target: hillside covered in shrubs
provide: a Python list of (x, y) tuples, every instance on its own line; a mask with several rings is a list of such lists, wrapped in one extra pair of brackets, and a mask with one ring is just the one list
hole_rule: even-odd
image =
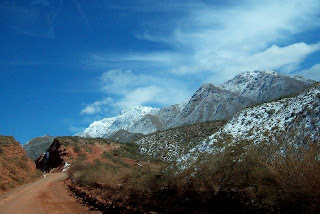
[(34, 162), (28, 158), (26, 153), (21, 146), (13, 137), (5, 136), (0, 136), (0, 193), (2, 193), (19, 186), (25, 183), (30, 182), (37, 178), (37, 177), (41, 175), (41, 171), (36, 171), (36, 167)]
[[(145, 213), (153, 211), (159, 213), (281, 213), (286, 212), (293, 213), (316, 213), (320, 208), (320, 142), (316, 135), (307, 135), (317, 130), (317, 126), (308, 125), (306, 121), (314, 121), (317, 125), (318, 105), (318, 84), (296, 96), (248, 108), (236, 115), (226, 123), (217, 121), (185, 126), (154, 133), (146, 136), (134, 143), (124, 144), (119, 144), (118, 149), (103, 154), (101, 160), (86, 164), (72, 164), (69, 173), (72, 182), (70, 186), (76, 194), (103, 211), (119, 213)], [(265, 115), (265, 121), (256, 119), (253, 131), (245, 129), (245, 135), (241, 135), (241, 126), (234, 125), (238, 118), (244, 118), (239, 122), (246, 123), (250, 119), (240, 116), (246, 114), (254, 115), (256, 109), (256, 114)], [(257, 130), (261, 123), (268, 123), (269, 119), (273, 125), (269, 132)], [(124, 164), (123, 160), (134, 161), (135, 165)], [(225, 132), (231, 126), (238, 132)], [(303, 137), (296, 135), (304, 130)], [(307, 125), (304, 129), (299, 129), (303, 124)], [(122, 147), (127, 153), (120, 152)], [(208, 147), (203, 145), (208, 142)], [(102, 160), (106, 157), (109, 161)], [(268, 111), (275, 108), (273, 112)]]

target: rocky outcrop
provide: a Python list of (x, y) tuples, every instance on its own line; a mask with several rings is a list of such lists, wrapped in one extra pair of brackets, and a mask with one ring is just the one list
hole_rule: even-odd
[(67, 136), (63, 137), (57, 137), (52, 144), (36, 161), (36, 165), (39, 170), (46, 172), (54, 172), (67, 171), (70, 166), (75, 162), (91, 163), (98, 159), (100, 159), (104, 151), (108, 151), (119, 147), (119, 143), (110, 140), (98, 138), (83, 138), (72, 136)]
[(293, 76), (289, 76), (273, 71), (253, 71), (251, 72), (245, 72), (236, 76), (232, 79), (218, 86), (223, 89), (230, 91), (238, 95), (243, 96), (251, 100), (255, 103), (260, 103), (269, 101), (277, 99), (281, 97), (293, 95), (297, 94), (301, 91), (311, 86), (315, 81), (302, 78), (302, 77)]
[(61, 144), (57, 139), (55, 139), (49, 148), (35, 161), (36, 163), (36, 167), (42, 171), (47, 172), (48, 172), (52, 169), (56, 168), (59, 170), (63, 167), (64, 163), (64, 156), (67, 156), (67, 154)]
[(23, 145), (23, 148), (26, 150), (28, 157), (34, 160), (35, 160), (41, 156), (49, 147), (52, 144), (55, 137), (47, 135), (43, 136), (34, 138)]

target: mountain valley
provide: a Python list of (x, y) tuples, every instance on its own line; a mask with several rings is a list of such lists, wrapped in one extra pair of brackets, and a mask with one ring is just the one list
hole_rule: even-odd
[[(54, 182), (61, 188), (67, 185), (69, 193), (61, 189), (59, 193), (70, 200), (74, 197), (83, 203), (89, 205), (92, 212), (103, 213), (258, 213), (288, 212), (313, 213), (319, 209), (320, 199), (320, 158), (320, 85), (314, 81), (296, 77), (291, 77), (271, 71), (255, 71), (243, 73), (221, 85), (203, 84), (188, 101), (161, 108), (133, 106), (123, 110), (117, 116), (96, 121), (83, 131), (75, 136), (52, 137), (46, 136), (34, 138), (22, 147), (35, 162), (28, 158), (17, 141), (9, 137), (1, 137), (0, 158), (0, 168), (7, 176), (1, 175), (1, 188), (5, 191), (43, 176), (47, 181)], [(78, 206), (76, 210), (84, 210)]]

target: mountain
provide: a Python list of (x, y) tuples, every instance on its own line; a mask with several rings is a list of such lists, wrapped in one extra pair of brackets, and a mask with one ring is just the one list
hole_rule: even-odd
[[(135, 142), (139, 145), (140, 153), (154, 157), (159, 158), (165, 161), (176, 162), (181, 169), (186, 168), (196, 161), (200, 154), (206, 154), (211, 157), (213, 153), (224, 151), (229, 146), (239, 142), (252, 142), (248, 145), (268, 144), (283, 145), (290, 145), (296, 148), (301, 148), (312, 142), (320, 142), (320, 82), (301, 92), (297, 95), (248, 107), (236, 114), (229, 120), (225, 124), (219, 121), (194, 124), (189, 126), (183, 126), (148, 135)], [(210, 124), (204, 126), (203, 124)]]
[[(275, 101), (269, 102), (254, 106), (248, 107), (235, 115), (218, 131), (213, 133), (204, 140), (180, 156), (175, 159), (181, 168), (185, 168), (195, 161), (196, 161), (200, 154), (207, 154), (211, 157), (213, 153), (220, 153), (230, 146), (234, 145), (235, 143), (250, 142), (248, 147), (261, 144), (266, 145), (283, 145), (284, 149), (288, 145), (294, 148), (302, 148), (311, 143), (320, 141), (320, 82), (311, 87), (301, 92), (297, 95), (287, 98), (283, 98)], [(157, 154), (162, 152), (161, 146), (153, 148), (149, 153)], [(169, 151), (167, 155), (171, 156), (175, 155), (175, 152)], [(286, 150), (281, 149), (281, 153)]]
[[(149, 121), (147, 115), (153, 114), (160, 110), (157, 108), (138, 106), (133, 106), (126, 109), (122, 110), (120, 114), (114, 117), (109, 118), (105, 118), (99, 121), (94, 122), (87, 128), (82, 132), (77, 134), (77, 136), (84, 137), (97, 137), (106, 138), (121, 129), (126, 130), (130, 132), (138, 132), (143, 134), (157, 130), (155, 128), (150, 130), (150, 126), (148, 122), (152, 123), (151, 118)], [(141, 119), (146, 119), (142, 122)]]
[(320, 84), (318, 83), (308, 89), (303, 91), (294, 97), (286, 98), (271, 102), (247, 108), (236, 115), (218, 132), (209, 137), (208, 140), (203, 142), (201, 151), (210, 151), (210, 145), (212, 145), (225, 135), (228, 135), (235, 139), (251, 140), (255, 142), (271, 141), (274, 143), (282, 141), (286, 141), (290, 142), (298, 147), (304, 146), (307, 142), (320, 140)]
[(315, 83), (315, 81), (311, 80), (304, 79), (303, 77), (293, 76), (293, 77), (282, 74), (278, 72), (272, 71), (250, 71), (239, 74), (232, 79), (218, 86), (223, 89), (230, 91), (238, 95), (243, 96), (251, 100), (256, 103), (260, 103), (277, 99), (284, 96), (293, 95), (298, 93), (302, 90)]
[(46, 151), (52, 143), (55, 137), (47, 135), (43, 135), (45, 136), (34, 138), (23, 145), (23, 149), (27, 152), (28, 157), (34, 160), (35, 160)]
[(36, 173), (36, 169), (35, 164), (32, 160), (28, 158), (26, 153), (18, 142), (13, 137), (5, 136), (0, 136), (0, 193), (7, 191), (12, 188), (14, 188), (28, 182), (32, 181), (35, 177)]
[[(188, 103), (189, 100), (186, 100), (182, 102), (177, 104), (161, 108), (155, 115), (158, 117), (162, 124), (165, 130), (166, 129), (173, 127), (174, 125), (175, 120), (178, 114), (180, 114), (185, 107)], [(160, 128), (159, 130), (161, 130)]]
[(212, 84), (204, 84), (198, 89), (188, 101), (162, 108), (155, 108), (139, 106), (134, 106), (124, 110), (117, 116), (93, 122), (87, 129), (77, 135), (83, 137), (100, 137), (107, 138), (120, 129), (133, 133), (149, 134), (154, 132), (184, 125), (191, 124), (213, 120), (225, 120), (230, 118), (238, 112), (247, 107), (259, 103), (266, 102), (286, 96), (294, 95), (315, 83), (315, 81), (305, 79), (301, 77), (292, 77), (272, 71), (253, 71), (251, 72), (245, 72), (236, 76), (232, 79), (220, 85), (216, 86)]
[(253, 104), (253, 102), (247, 98), (226, 90), (217, 87), (212, 84), (204, 84), (199, 88), (184, 107), (180, 113), (175, 117), (171, 127), (175, 127), (187, 124), (192, 124), (200, 122), (204, 122), (210, 120), (221, 120), (226, 119), (232, 116), (236, 113), (249, 105)]

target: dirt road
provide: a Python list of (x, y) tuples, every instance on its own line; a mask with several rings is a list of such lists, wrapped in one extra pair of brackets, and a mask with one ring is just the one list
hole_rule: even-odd
[(54, 173), (46, 175), (48, 176), (33, 183), (28, 184), (20, 187), (4, 195), (0, 196), (0, 213), (4, 214), (59, 214), (98, 213), (96, 212), (90, 212), (87, 207), (77, 202), (77, 201), (74, 197), (69, 195), (68, 189), (66, 185), (64, 185), (64, 181), (67, 177), (66, 173)]

